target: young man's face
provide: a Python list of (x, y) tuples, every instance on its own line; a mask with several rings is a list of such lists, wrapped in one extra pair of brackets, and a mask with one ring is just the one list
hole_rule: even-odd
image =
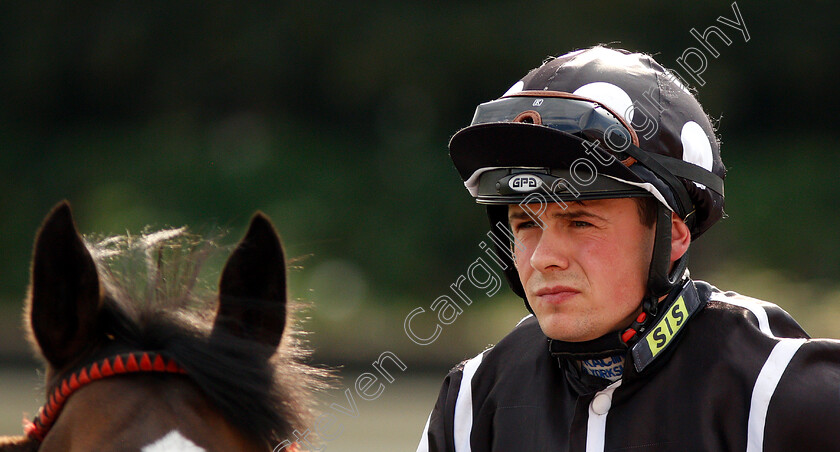
[[(544, 333), (550, 338), (572, 342), (591, 340), (629, 325), (641, 311), (641, 301), (644, 295), (653, 245), (654, 229), (642, 224), (636, 202), (629, 198), (568, 203), (568, 209), (552, 202), (539, 217), (543, 227), (533, 220), (522, 207), (513, 204), (509, 208), (509, 222), (518, 243), (515, 249), (516, 266), (529, 303)], [(532, 205), (534, 212), (539, 212), (538, 205)]]

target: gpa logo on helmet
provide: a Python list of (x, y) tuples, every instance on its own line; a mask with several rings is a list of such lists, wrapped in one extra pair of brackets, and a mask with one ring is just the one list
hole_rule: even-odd
[(513, 190), (519, 192), (531, 192), (541, 187), (543, 181), (538, 177), (531, 174), (520, 174), (509, 179), (508, 186)]

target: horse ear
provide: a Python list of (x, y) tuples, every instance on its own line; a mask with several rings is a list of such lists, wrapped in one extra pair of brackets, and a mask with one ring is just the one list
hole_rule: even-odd
[(248, 231), (229, 258), (223, 270), (219, 286), (219, 305), (214, 327), (214, 335), (224, 332), (249, 340), (254, 340), (274, 349), (280, 344), (286, 321), (286, 279), (284, 254), (280, 240), (270, 220), (261, 212), (257, 212), (252, 219)]
[(54, 207), (43, 222), (36, 238), (31, 269), (31, 280), (27, 308), (31, 329), (42, 354), (54, 368), (61, 368), (81, 353), (94, 334), (101, 298), (99, 281), (95, 264), (76, 228), (69, 203), (64, 201)]

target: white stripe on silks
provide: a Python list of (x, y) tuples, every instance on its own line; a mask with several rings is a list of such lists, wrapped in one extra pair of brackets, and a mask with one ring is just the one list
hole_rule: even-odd
[(454, 443), (456, 452), (471, 452), (470, 440), (472, 424), (473, 411), (472, 400), (471, 381), (477, 369), (483, 360), (483, 352), (467, 362), (464, 367), (454, 414)]
[(428, 418), (423, 431), (420, 442), (418, 445), (416, 452), (428, 452), (429, 450), (428, 432), (431, 418), (431, 412)]
[(516, 325), (517, 327), (530, 318), (534, 316), (533, 314), (529, 314), (521, 319)]
[(596, 413), (593, 409), (593, 403), (600, 395), (606, 395), (610, 400), (610, 406), (613, 393), (621, 384), (622, 380), (618, 380), (610, 385), (602, 391), (597, 392), (589, 406), (589, 415), (587, 424), (586, 447), (586, 452), (603, 452), (605, 448), (606, 424), (608, 411), (602, 414)]
[(772, 332), (769, 325), (769, 319), (766, 311), (759, 303), (747, 297), (728, 297), (722, 293), (718, 292), (713, 292), (710, 298), (713, 300), (730, 304), (750, 310), (757, 318), (760, 330), (765, 334), (771, 337), (776, 337)]
[(763, 448), (763, 443), (766, 417), (770, 401), (781, 378), (791, 360), (806, 339), (781, 339), (773, 349), (763, 366), (758, 376), (752, 393), (750, 410), (748, 422), (747, 452), (761, 452)]

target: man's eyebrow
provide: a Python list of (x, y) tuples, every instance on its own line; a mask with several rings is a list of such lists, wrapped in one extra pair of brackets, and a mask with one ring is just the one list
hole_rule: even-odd
[(574, 219), (585, 218), (594, 218), (603, 221), (607, 222), (608, 220), (601, 216), (585, 210), (578, 210), (570, 212), (566, 211), (553, 214), (553, 217), (558, 218)]
[(531, 218), (531, 215), (530, 215), (523, 210), (519, 211), (511, 212), (508, 215), (508, 220), (521, 220), (529, 218)]
[[(551, 216), (555, 218), (563, 218), (571, 220), (582, 218), (595, 218), (606, 222), (608, 220), (601, 216), (585, 210), (576, 210), (574, 211), (564, 211), (555, 213)], [(515, 211), (508, 214), (508, 221), (515, 220), (534, 219), (531, 213), (522, 210), (520, 211)]]

